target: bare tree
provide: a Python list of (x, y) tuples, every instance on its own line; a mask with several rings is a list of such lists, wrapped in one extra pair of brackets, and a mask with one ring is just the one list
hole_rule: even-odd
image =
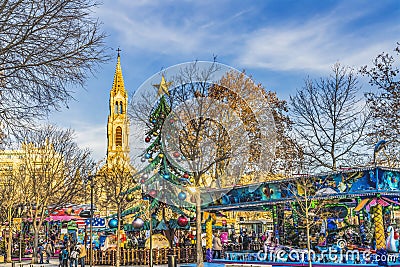
[(14, 0), (10, 1), (2, 0), (0, 4), (0, 44), (0, 123), (4, 136), (23, 126), (32, 125), (32, 119), (39, 118), (47, 115), (50, 110), (59, 108), (62, 104), (66, 105), (68, 101), (72, 99), (72, 87), (77, 86), (83, 86), (89, 74), (93, 73), (98, 65), (109, 58), (105, 53), (104, 39), (105, 35), (100, 30), (100, 23), (92, 16), (93, 10), (98, 4), (93, 0), (68, 0), (64, 1), (54, 0)]
[(142, 199), (140, 194), (124, 194), (134, 186), (133, 178), (134, 170), (130, 164), (130, 160), (122, 153), (116, 153), (114, 157), (108, 159), (107, 163), (103, 167), (98, 174), (98, 179), (101, 195), (101, 205), (116, 211), (118, 223), (116, 235), (117, 241), (116, 266), (120, 267), (120, 239), (121, 221), (122, 219), (121, 214), (128, 206), (130, 201)]
[(362, 155), (360, 147), (365, 138), (366, 126), (369, 119), (369, 114), (364, 102), (359, 96), (360, 86), (359, 88), (357, 76), (352, 69), (343, 67), (338, 63), (332, 67), (333, 74), (326, 78), (322, 78), (318, 80), (307, 79), (303, 88), (297, 91), (296, 95), (290, 97), (290, 102), (295, 124), (294, 129), (305, 156), (309, 161), (310, 167), (335, 170), (342, 165), (345, 165)]
[(27, 209), (27, 217), (32, 219), (32, 225), (34, 233), (34, 250), (32, 258), (33, 263), (37, 260), (36, 254), (38, 245), (39, 231), (45, 219), (52, 211), (72, 202), (78, 197), (82, 187), (83, 180), (91, 170), (93, 166), (89, 151), (79, 149), (77, 145), (73, 141), (73, 131), (69, 130), (60, 130), (53, 126), (47, 126), (38, 131), (27, 131), (24, 135), (25, 140), (21, 148), (21, 163), (18, 175), (16, 178), (21, 188), (21, 192), (25, 198), (25, 205)]
[(315, 254), (311, 247), (311, 229), (328, 218), (333, 218), (339, 214), (333, 209), (329, 209), (328, 206), (334, 202), (330, 199), (329, 195), (336, 192), (324, 185), (327, 181), (328, 177), (320, 177), (320, 178), (307, 175), (303, 175), (284, 182), (285, 188), (294, 202), (292, 209), (292, 215), (297, 216), (297, 220), (302, 227), (305, 227), (306, 235), (306, 242), (308, 266), (312, 266), (313, 257), (315, 257)]
[[(171, 111), (155, 118), (148, 115), (154, 114), (154, 103), (148, 95), (143, 95), (141, 103), (133, 102), (133, 120), (142, 121), (150, 130), (149, 135), (161, 136), (161, 143), (156, 145), (159, 151), (163, 155), (162, 160), (157, 155), (151, 162), (151, 170), (155, 167), (156, 163), (166, 159), (174, 168), (164, 167), (150, 178), (157, 177), (167, 177), (164, 182), (176, 187), (190, 195), (190, 204), (196, 206), (197, 266), (203, 266), (203, 253), (201, 241), (201, 204), (211, 200), (206, 198), (210, 188), (222, 188), (233, 184), (240, 179), (243, 173), (259, 171), (269, 168), (274, 155), (275, 141), (275, 128), (274, 119), (262, 88), (255, 86), (246, 86), (253, 81), (240, 75), (232, 74), (231, 78), (236, 77), (241, 83), (231, 87), (222, 83), (220, 79), (216, 79), (217, 74), (226, 75), (228, 81), (230, 69), (224, 69), (214, 61), (207, 64), (199, 62), (179, 66), (179, 70), (172, 70), (173, 76), (167, 76), (167, 80), (173, 84), (168, 93), (164, 91), (160, 101), (168, 101)], [(185, 175), (190, 179), (189, 191), (180, 182)], [(153, 126), (159, 124), (161, 119), (163, 125), (160, 131)], [(151, 143), (151, 154), (156, 154)], [(168, 69), (164, 74), (168, 75)], [(142, 113), (147, 110), (147, 114)]]
[(361, 73), (369, 78), (369, 84), (375, 89), (366, 94), (368, 104), (372, 112), (373, 123), (368, 133), (371, 145), (383, 139), (387, 141), (386, 148), (386, 164), (392, 167), (398, 167), (399, 157), (399, 153), (398, 149), (399, 145), (400, 125), (400, 81), (399, 77), (400, 69), (396, 63), (396, 58), (398, 59), (400, 55), (400, 43), (397, 43), (397, 46), (394, 50), (395, 56), (388, 53), (380, 53), (372, 62), (372, 67), (365, 66), (361, 68)]
[[(275, 153), (275, 157), (270, 158), (271, 166), (269, 170), (273, 173), (282, 173), (286, 175), (290, 175), (293, 173), (298, 173), (299, 165), (303, 157), (301, 149), (290, 135), (293, 123), (288, 114), (288, 108), (287, 101), (279, 99), (276, 93), (268, 90), (261, 84), (255, 84), (253, 81), (251, 76), (247, 76), (245, 72), (238, 73), (236, 72), (228, 72), (220, 81), (221, 86), (214, 86), (209, 94), (219, 100), (222, 101), (235, 97), (234, 92), (240, 92), (241, 97), (246, 96), (246, 101), (251, 101), (255, 98), (262, 96), (264, 101), (269, 105), (273, 117), (277, 138), (273, 141), (277, 143), (270, 145), (276, 147)], [(237, 98), (235, 105), (244, 105)], [(268, 174), (263, 174), (262, 176), (266, 176)], [(255, 183), (259, 181), (251, 181)]]
[[(6, 261), (11, 262), (12, 241), (13, 227), (13, 219), (16, 215), (17, 207), (22, 201), (23, 197), (20, 193), (19, 184), (15, 178), (15, 164), (8, 162), (8, 164), (1, 164), (0, 169), (0, 215), (0, 222), (7, 222), (8, 224), (7, 238), (5, 239), (6, 243)], [(4, 156), (18, 156), (18, 152), (9, 150), (5, 152)]]

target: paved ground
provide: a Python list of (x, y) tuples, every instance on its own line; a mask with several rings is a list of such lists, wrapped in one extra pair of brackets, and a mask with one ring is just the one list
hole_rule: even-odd
[[(14, 262), (14, 265), (10, 263), (0, 263), (0, 267), (31, 267), (29, 266), (36, 267), (57, 267), (59, 266), (59, 262), (55, 259), (51, 259), (49, 264), (32, 264), (28, 261), (23, 261), (22, 263), (16, 262)], [(224, 267), (224, 264), (208, 263), (204, 263), (205, 267)], [(197, 265), (195, 264), (178, 264), (178, 267), (194, 267)], [(162, 265), (154, 265), (154, 267), (169, 267), (167, 266), (169, 265), (166, 264)], [(96, 265), (99, 266), (105, 267), (107, 266), (101, 265)], [(86, 265), (86, 267), (89, 267), (89, 265)]]

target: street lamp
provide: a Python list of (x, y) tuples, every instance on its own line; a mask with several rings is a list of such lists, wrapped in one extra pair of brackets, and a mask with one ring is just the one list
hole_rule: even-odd
[(93, 235), (93, 218), (94, 208), (93, 204), (94, 200), (93, 192), (94, 184), (93, 178), (97, 177), (95, 176), (97, 175), (90, 175), (87, 177), (87, 181), (90, 181), (90, 239), (89, 237), (90, 243), (89, 253), (90, 261), (90, 267), (94, 266), (93, 265), (93, 239), (92, 241)]

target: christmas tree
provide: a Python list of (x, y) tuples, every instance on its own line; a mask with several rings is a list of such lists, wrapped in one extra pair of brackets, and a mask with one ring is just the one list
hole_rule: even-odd
[[(158, 89), (159, 100), (149, 115), (148, 131), (146, 132), (144, 141), (149, 144), (141, 156), (141, 160), (143, 163), (147, 161), (149, 163), (134, 176), (139, 180), (139, 185), (125, 192), (125, 194), (131, 194), (142, 189), (143, 198), (150, 201), (150, 205), (149, 209), (152, 210), (154, 215), (158, 215), (165, 221), (166, 212), (165, 208), (180, 216), (177, 220), (170, 220), (169, 228), (187, 227), (187, 217), (191, 217), (195, 209), (194, 205), (186, 199), (187, 195), (185, 187), (191, 183), (190, 178), (190, 174), (176, 163), (182, 160), (183, 156), (177, 151), (170, 153), (166, 153), (164, 145), (162, 141), (161, 134), (164, 123), (171, 111), (171, 106), (168, 104), (169, 100), (169, 94), (168, 89), (173, 82), (166, 82), (164, 76), (162, 76), (160, 84), (152, 85)], [(134, 213), (138, 218), (146, 212), (142, 207), (141, 212), (137, 212), (139, 206), (136, 206), (131, 209), (124, 212), (127, 214)], [(173, 120), (169, 116), (168, 120)]]

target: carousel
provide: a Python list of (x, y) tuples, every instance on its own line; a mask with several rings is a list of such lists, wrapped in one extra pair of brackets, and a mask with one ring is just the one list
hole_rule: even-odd
[(207, 227), (208, 238), (207, 247), (207, 260), (222, 263), (248, 263), (260, 265), (285, 266), (360, 266), (400, 266), (399, 247), (400, 214), (399, 210), (400, 178), (400, 169), (376, 168), (350, 170), (314, 176), (299, 176), (283, 180), (234, 187), (228, 192), (224, 192), (217, 198), (218, 192), (213, 192), (206, 201), (208, 205), (202, 209), (211, 214), (217, 212), (236, 212), (245, 211), (269, 214), (274, 229), (249, 237), (247, 242), (242, 241), (249, 234), (241, 231), (235, 236), (231, 234), (224, 246), (221, 259), (212, 259), (212, 231), (213, 217), (209, 216)]

